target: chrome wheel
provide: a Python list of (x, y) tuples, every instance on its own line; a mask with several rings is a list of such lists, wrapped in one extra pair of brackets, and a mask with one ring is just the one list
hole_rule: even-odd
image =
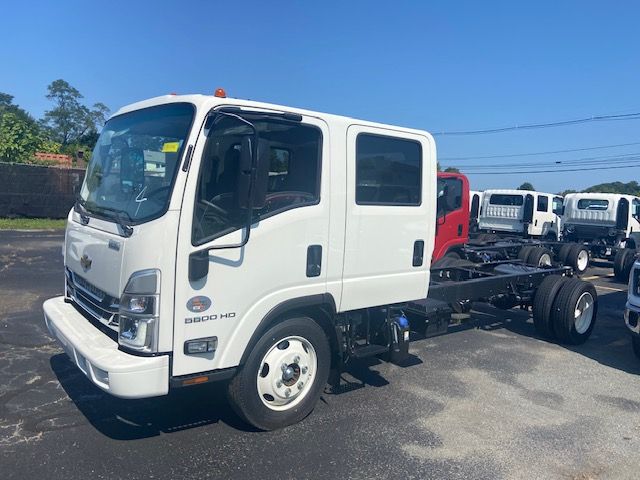
[(585, 292), (578, 299), (574, 313), (574, 322), (575, 328), (578, 334), (583, 334), (588, 330), (592, 323), (594, 311), (593, 312), (594, 299), (590, 292)]
[(583, 249), (579, 252), (576, 263), (577, 269), (581, 272), (585, 271), (587, 269), (589, 261), (589, 254), (587, 250)]
[(295, 336), (290, 336), (279, 341), (269, 349), (261, 361), (257, 376), (257, 389), (261, 400), (265, 406), (276, 411), (284, 411), (292, 408), (302, 401), (311, 389), (317, 370), (317, 355), (311, 343), (303, 337)]
[(550, 266), (552, 265), (552, 261), (551, 256), (550, 254), (544, 253), (540, 258), (538, 262), (538, 266)]

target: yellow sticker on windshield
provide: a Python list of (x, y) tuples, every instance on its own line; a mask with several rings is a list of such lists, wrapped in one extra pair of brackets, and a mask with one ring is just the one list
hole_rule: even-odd
[(162, 152), (167, 153), (174, 152), (178, 152), (179, 148), (179, 142), (168, 142), (164, 144), (162, 148)]

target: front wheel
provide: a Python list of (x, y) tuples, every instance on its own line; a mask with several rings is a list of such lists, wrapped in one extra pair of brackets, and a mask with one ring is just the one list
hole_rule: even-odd
[(313, 410), (327, 382), (330, 366), (330, 346), (323, 330), (312, 318), (302, 317), (286, 320), (272, 327), (261, 337), (252, 350), (245, 364), (229, 384), (228, 395), (232, 407), (247, 422), (261, 430), (272, 430), (284, 427), (301, 421)]

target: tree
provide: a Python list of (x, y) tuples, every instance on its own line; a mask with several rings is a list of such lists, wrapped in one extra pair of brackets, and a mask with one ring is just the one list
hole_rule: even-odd
[(518, 190), (522, 190), (535, 191), (535, 189), (533, 185), (529, 182), (523, 182), (518, 188)]
[(447, 167), (444, 171), (444, 172), (451, 173), (460, 173), (460, 170), (458, 168), (452, 167)]
[(0, 161), (5, 162), (27, 162), (31, 160), (43, 140), (35, 122), (29, 122), (22, 118), (18, 114), (11, 112), (4, 112), (0, 117)]
[[(81, 103), (82, 95), (79, 91), (64, 80), (59, 79), (54, 81), (47, 87), (48, 91), (46, 98), (54, 102), (54, 108), (46, 112), (44, 118), (44, 124), (48, 129), (51, 139), (60, 143), (64, 146), (89, 140), (95, 143), (95, 135), (93, 135), (104, 122), (109, 112), (108, 107), (101, 103), (95, 103), (91, 109)], [(94, 147), (93, 144), (87, 146)]]

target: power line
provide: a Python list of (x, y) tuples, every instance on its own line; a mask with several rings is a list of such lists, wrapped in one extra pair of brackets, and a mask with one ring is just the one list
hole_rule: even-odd
[(532, 124), (517, 125), (513, 126), (489, 129), (461, 131), (441, 132), (433, 133), (434, 136), (441, 135), (471, 135), (499, 133), (516, 130), (520, 130), (564, 126), (579, 124), (595, 121), (624, 120), (633, 120), (640, 119), (640, 112), (634, 113), (610, 115), (597, 115), (583, 118), (561, 121)]
[(633, 143), (628, 143), (608, 145), (580, 148), (549, 151), (526, 153), (504, 154), (477, 156), (453, 157), (439, 157), (440, 160), (466, 160), (498, 158), (507, 158), (516, 157), (533, 156), (553, 154), (573, 152), (594, 150), (627, 146), (640, 145), (640, 142), (631, 142)]
[(605, 161), (608, 163), (620, 163), (632, 160), (640, 159), (640, 151), (626, 154), (604, 156), (588, 157), (560, 160), (542, 162), (528, 163), (503, 163), (481, 164), (457, 164), (447, 165), (459, 168), (483, 169), (490, 168), (499, 168), (503, 167), (510, 168), (517, 168), (536, 167), (556, 165), (560, 166), (567, 165), (586, 165)]
[(605, 170), (627, 168), (640, 168), (640, 163), (635, 163), (635, 164), (615, 166), (609, 166), (585, 168), (565, 169), (540, 170), (534, 171), (535, 170), (515, 171), (504, 171), (482, 172), (474, 172), (464, 171), (461, 173), (472, 175), (500, 175), (523, 174), (552, 173), (574, 172), (579, 171)]

